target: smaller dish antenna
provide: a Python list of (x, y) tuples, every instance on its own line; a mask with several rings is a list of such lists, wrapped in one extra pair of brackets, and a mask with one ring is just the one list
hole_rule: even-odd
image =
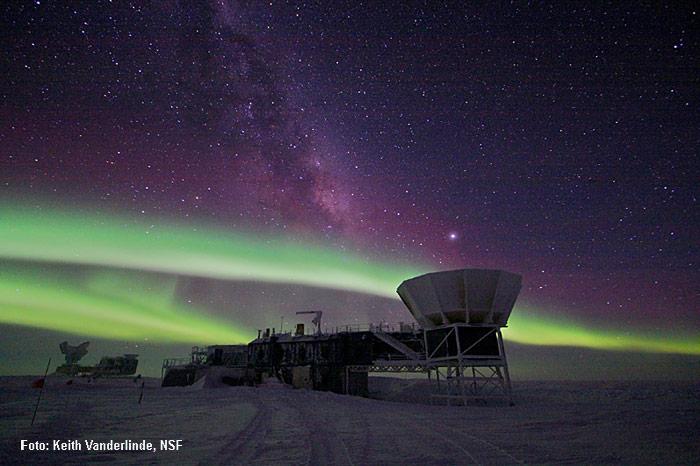
[(88, 341), (82, 343), (76, 346), (69, 345), (67, 341), (63, 341), (65, 342), (60, 343), (59, 347), (61, 351), (65, 356), (65, 361), (66, 365), (74, 365), (87, 354), (90, 342)]

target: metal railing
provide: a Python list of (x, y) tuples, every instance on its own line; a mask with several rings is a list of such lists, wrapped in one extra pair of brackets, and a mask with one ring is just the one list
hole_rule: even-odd
[(326, 326), (323, 331), (324, 334), (334, 334), (346, 332), (360, 332), (365, 331), (391, 333), (394, 332), (410, 332), (415, 333), (420, 331), (420, 327), (414, 322), (410, 323), (400, 322), (382, 322), (375, 323), (359, 323), (330, 326)]
[[(333, 335), (341, 333), (360, 332), (366, 332), (364, 331), (391, 333), (395, 332), (414, 333), (418, 333), (422, 330), (416, 322), (409, 323), (401, 322), (379, 322), (377, 323), (358, 323), (330, 325), (324, 325), (321, 330), (320, 335)], [(301, 336), (294, 331), (294, 329), (289, 330), (285, 329), (280, 332), (277, 331), (268, 333), (260, 329), (260, 336), (263, 338), (273, 335), (286, 335)], [(303, 336), (310, 336), (319, 335), (314, 328), (305, 327)], [(274, 328), (265, 330), (276, 330)]]
[(161, 370), (161, 380), (163, 379), (165, 371), (169, 368), (177, 366), (186, 365), (192, 362), (191, 358), (167, 358), (163, 360)]

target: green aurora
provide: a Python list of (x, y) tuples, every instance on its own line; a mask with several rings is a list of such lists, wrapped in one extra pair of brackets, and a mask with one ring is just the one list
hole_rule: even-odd
[[(99, 274), (98, 279), (101, 283), (90, 281), (84, 283), (74, 280), (68, 280), (45, 274), (10, 273), (3, 271), (0, 275), (0, 322), (10, 324), (41, 328), (88, 336), (120, 340), (166, 342), (193, 342), (212, 343), (224, 341), (242, 342), (247, 334), (222, 320), (186, 309), (172, 302), (172, 295), (158, 291), (129, 287), (126, 294), (121, 287), (124, 283), (122, 275), (117, 273)], [(107, 289), (103, 285), (114, 278), (114, 284)], [(100, 289), (91, 289), (94, 285)]]
[[(109, 271), (89, 273), (87, 278), (70, 278), (43, 273), (19, 271), (4, 266), (0, 273), (0, 323), (40, 328), (111, 339), (198, 343), (243, 343), (250, 332), (233, 322), (209, 315), (174, 301), (174, 285), (177, 275), (221, 279), (294, 284), (355, 292), (396, 299), (395, 289), (402, 280), (432, 270), (429, 266), (410, 266), (376, 262), (345, 251), (335, 251), (312, 244), (296, 242), (281, 238), (252, 236), (211, 227), (159, 223), (151, 225), (121, 217), (104, 217), (74, 212), (0, 207), (0, 259), (28, 262), (96, 266)], [(601, 330), (561, 317), (552, 317), (545, 311), (532, 309), (526, 304), (518, 304), (505, 331), (510, 341), (526, 344), (586, 347), (596, 349), (640, 351), (700, 355), (700, 335), (685, 334), (636, 331), (632, 333), (613, 329)], [(150, 283), (143, 272), (155, 272), (173, 277), (169, 284)]]

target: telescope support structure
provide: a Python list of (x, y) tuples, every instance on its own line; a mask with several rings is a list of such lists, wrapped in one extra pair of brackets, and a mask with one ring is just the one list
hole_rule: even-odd
[(510, 376), (502, 338), (501, 327), (497, 325), (457, 323), (424, 330), (426, 356), (426, 367), (433, 386), (432, 400), (444, 402), (448, 404), (466, 404), (470, 401), (497, 399), (505, 401), (513, 406)]

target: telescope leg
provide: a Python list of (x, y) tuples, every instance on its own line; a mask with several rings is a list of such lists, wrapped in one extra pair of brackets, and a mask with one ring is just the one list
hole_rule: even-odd
[(497, 332), (497, 337), (499, 349), (503, 363), (503, 372), (505, 381), (505, 392), (509, 402), (509, 406), (514, 406), (512, 395), (512, 389), (507, 360), (503, 343), (502, 335), (500, 327)]

